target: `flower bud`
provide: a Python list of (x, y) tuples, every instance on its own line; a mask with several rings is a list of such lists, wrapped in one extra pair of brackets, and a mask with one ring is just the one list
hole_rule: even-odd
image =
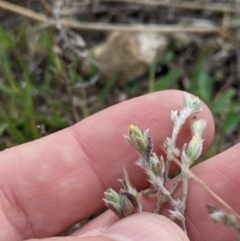
[(198, 137), (199, 139), (203, 139), (202, 138), (206, 125), (206, 120), (202, 119), (198, 120), (195, 118), (194, 117), (191, 123), (191, 127), (192, 135)]
[(187, 154), (189, 158), (191, 161), (192, 162), (193, 162), (201, 155), (202, 151), (202, 146), (203, 148), (202, 141), (202, 140), (195, 136), (194, 135), (192, 139), (189, 143), (187, 149)]
[(146, 130), (144, 133), (139, 127), (132, 125), (130, 125), (128, 129), (128, 136), (124, 136), (130, 143), (138, 152), (141, 156), (144, 156), (148, 147), (149, 141), (148, 134), (149, 130)]
[(103, 200), (108, 208), (112, 210), (119, 218), (122, 218), (127, 216), (131, 214), (131, 206), (129, 201), (126, 195), (122, 194), (119, 194), (112, 189), (111, 188), (104, 192), (105, 196), (105, 200), (104, 198)]
[(174, 124), (178, 118), (178, 112), (176, 109), (175, 111), (171, 111), (171, 119), (173, 122)]
[(188, 109), (191, 110), (191, 114), (195, 114), (201, 111), (201, 102), (199, 98), (197, 97), (192, 98), (187, 94), (185, 94), (184, 97), (183, 106), (184, 104), (184, 109)]
[(165, 165), (162, 155), (160, 158), (155, 154), (157, 153), (153, 153), (153, 154), (150, 159), (152, 172), (157, 176), (162, 176), (165, 170)]

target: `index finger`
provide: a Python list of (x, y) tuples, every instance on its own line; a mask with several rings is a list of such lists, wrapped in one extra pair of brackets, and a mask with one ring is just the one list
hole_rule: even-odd
[[(150, 133), (154, 143), (162, 144), (166, 136), (171, 136), (172, 124), (170, 120), (170, 110), (175, 109), (181, 109), (184, 92), (176, 91), (163, 91), (134, 99), (117, 105), (94, 115), (69, 128), (33, 142), (10, 149), (1, 153), (0, 158), (1, 208), (0, 217), (3, 235), (12, 238), (7, 240), (19, 240), (23, 238), (44, 237), (57, 234), (78, 221), (89, 216), (103, 207), (102, 197), (105, 190), (110, 187), (114, 189), (120, 188), (117, 179), (122, 177), (121, 165), (125, 166), (129, 173), (133, 185), (142, 189), (147, 187), (147, 183), (141, 171), (133, 165), (137, 159), (137, 155), (122, 136), (126, 134), (128, 125), (132, 123), (144, 129), (151, 128)], [(205, 136), (205, 147), (209, 146), (212, 140), (214, 130), (212, 117), (210, 112), (204, 104), (203, 111), (198, 116), (207, 119), (208, 124)], [(184, 128), (181, 134), (181, 143), (191, 136), (188, 128)]]

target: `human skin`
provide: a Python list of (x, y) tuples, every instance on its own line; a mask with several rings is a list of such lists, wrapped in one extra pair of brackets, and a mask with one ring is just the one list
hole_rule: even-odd
[[(188, 240), (180, 228), (163, 216), (149, 213), (136, 214), (119, 221), (117, 217), (109, 210), (68, 237), (62, 237), (48, 238), (56, 235), (75, 223), (93, 214), (104, 207), (103, 199), (103, 192), (110, 187), (115, 190), (119, 189), (121, 184), (116, 180), (123, 177), (121, 165), (127, 169), (132, 183), (139, 190), (145, 189), (149, 186), (141, 169), (134, 164), (138, 157), (135, 151), (123, 137), (127, 133), (127, 129), (130, 124), (138, 125), (141, 129), (150, 128), (150, 133), (157, 153), (161, 154), (160, 146), (166, 137), (171, 135), (172, 125), (170, 118), (170, 110), (181, 109), (184, 92), (169, 90), (147, 95), (133, 99), (111, 107), (84, 120), (73, 126), (35, 141), (5, 150), (0, 153), (0, 240), (13, 241), (35, 239), (56, 241), (60, 240), (65, 241), (79, 240), (83, 241), (120, 240)], [(204, 162), (193, 169), (194, 174), (200, 178), (217, 194), (238, 212), (240, 211), (240, 176), (238, 172), (239, 166), (240, 146), (236, 145), (224, 152)], [(208, 217), (205, 205), (207, 203), (222, 207), (214, 200), (197, 184), (190, 180), (186, 217), (186, 223), (189, 239), (194, 241), (233, 240), (236, 235), (235, 231), (212, 222)], [(203, 111), (196, 116), (207, 120), (204, 145), (205, 150), (210, 146), (214, 135), (214, 123), (209, 109), (203, 103)], [(185, 125), (180, 134), (178, 145), (185, 143), (190, 139), (189, 125)], [(151, 199), (143, 201), (144, 210), (153, 211), (155, 200)], [(171, 172), (175, 171), (178, 167), (173, 167)]]

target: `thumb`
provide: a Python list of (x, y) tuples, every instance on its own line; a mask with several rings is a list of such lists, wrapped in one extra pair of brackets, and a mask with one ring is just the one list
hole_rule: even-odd
[[(103, 231), (100, 231), (94, 230), (87, 233), (82, 236), (79, 236), (79, 241), (113, 241), (111, 240), (120, 241), (153, 241), (157, 240), (180, 241), (189, 241), (187, 235), (173, 222), (169, 219), (163, 216), (151, 213), (145, 213), (147, 212), (139, 214), (135, 214), (120, 220), (114, 224)], [(92, 239), (94, 237), (97, 239)]]
[(153, 241), (157, 240), (180, 241), (189, 241), (187, 235), (173, 222), (169, 219), (163, 216), (151, 213), (146, 213), (135, 214), (120, 220), (111, 226), (105, 229), (99, 229), (90, 231), (78, 237), (74, 236), (68, 237), (57, 237), (49, 239), (41, 239), (41, 241), (104, 241)]

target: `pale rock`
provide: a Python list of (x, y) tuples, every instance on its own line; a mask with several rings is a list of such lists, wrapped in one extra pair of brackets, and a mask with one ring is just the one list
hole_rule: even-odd
[(136, 79), (141, 76), (148, 71), (151, 65), (155, 59), (159, 57), (161, 53), (165, 50), (168, 44), (168, 41), (166, 37), (160, 34), (155, 33), (135, 32), (130, 33), (128, 32), (112, 32), (108, 37), (106, 41), (102, 44), (95, 47), (93, 51), (97, 61), (101, 67), (101, 71), (103, 75), (103, 80), (107, 80), (115, 75), (120, 83), (124, 83), (128, 81)]

